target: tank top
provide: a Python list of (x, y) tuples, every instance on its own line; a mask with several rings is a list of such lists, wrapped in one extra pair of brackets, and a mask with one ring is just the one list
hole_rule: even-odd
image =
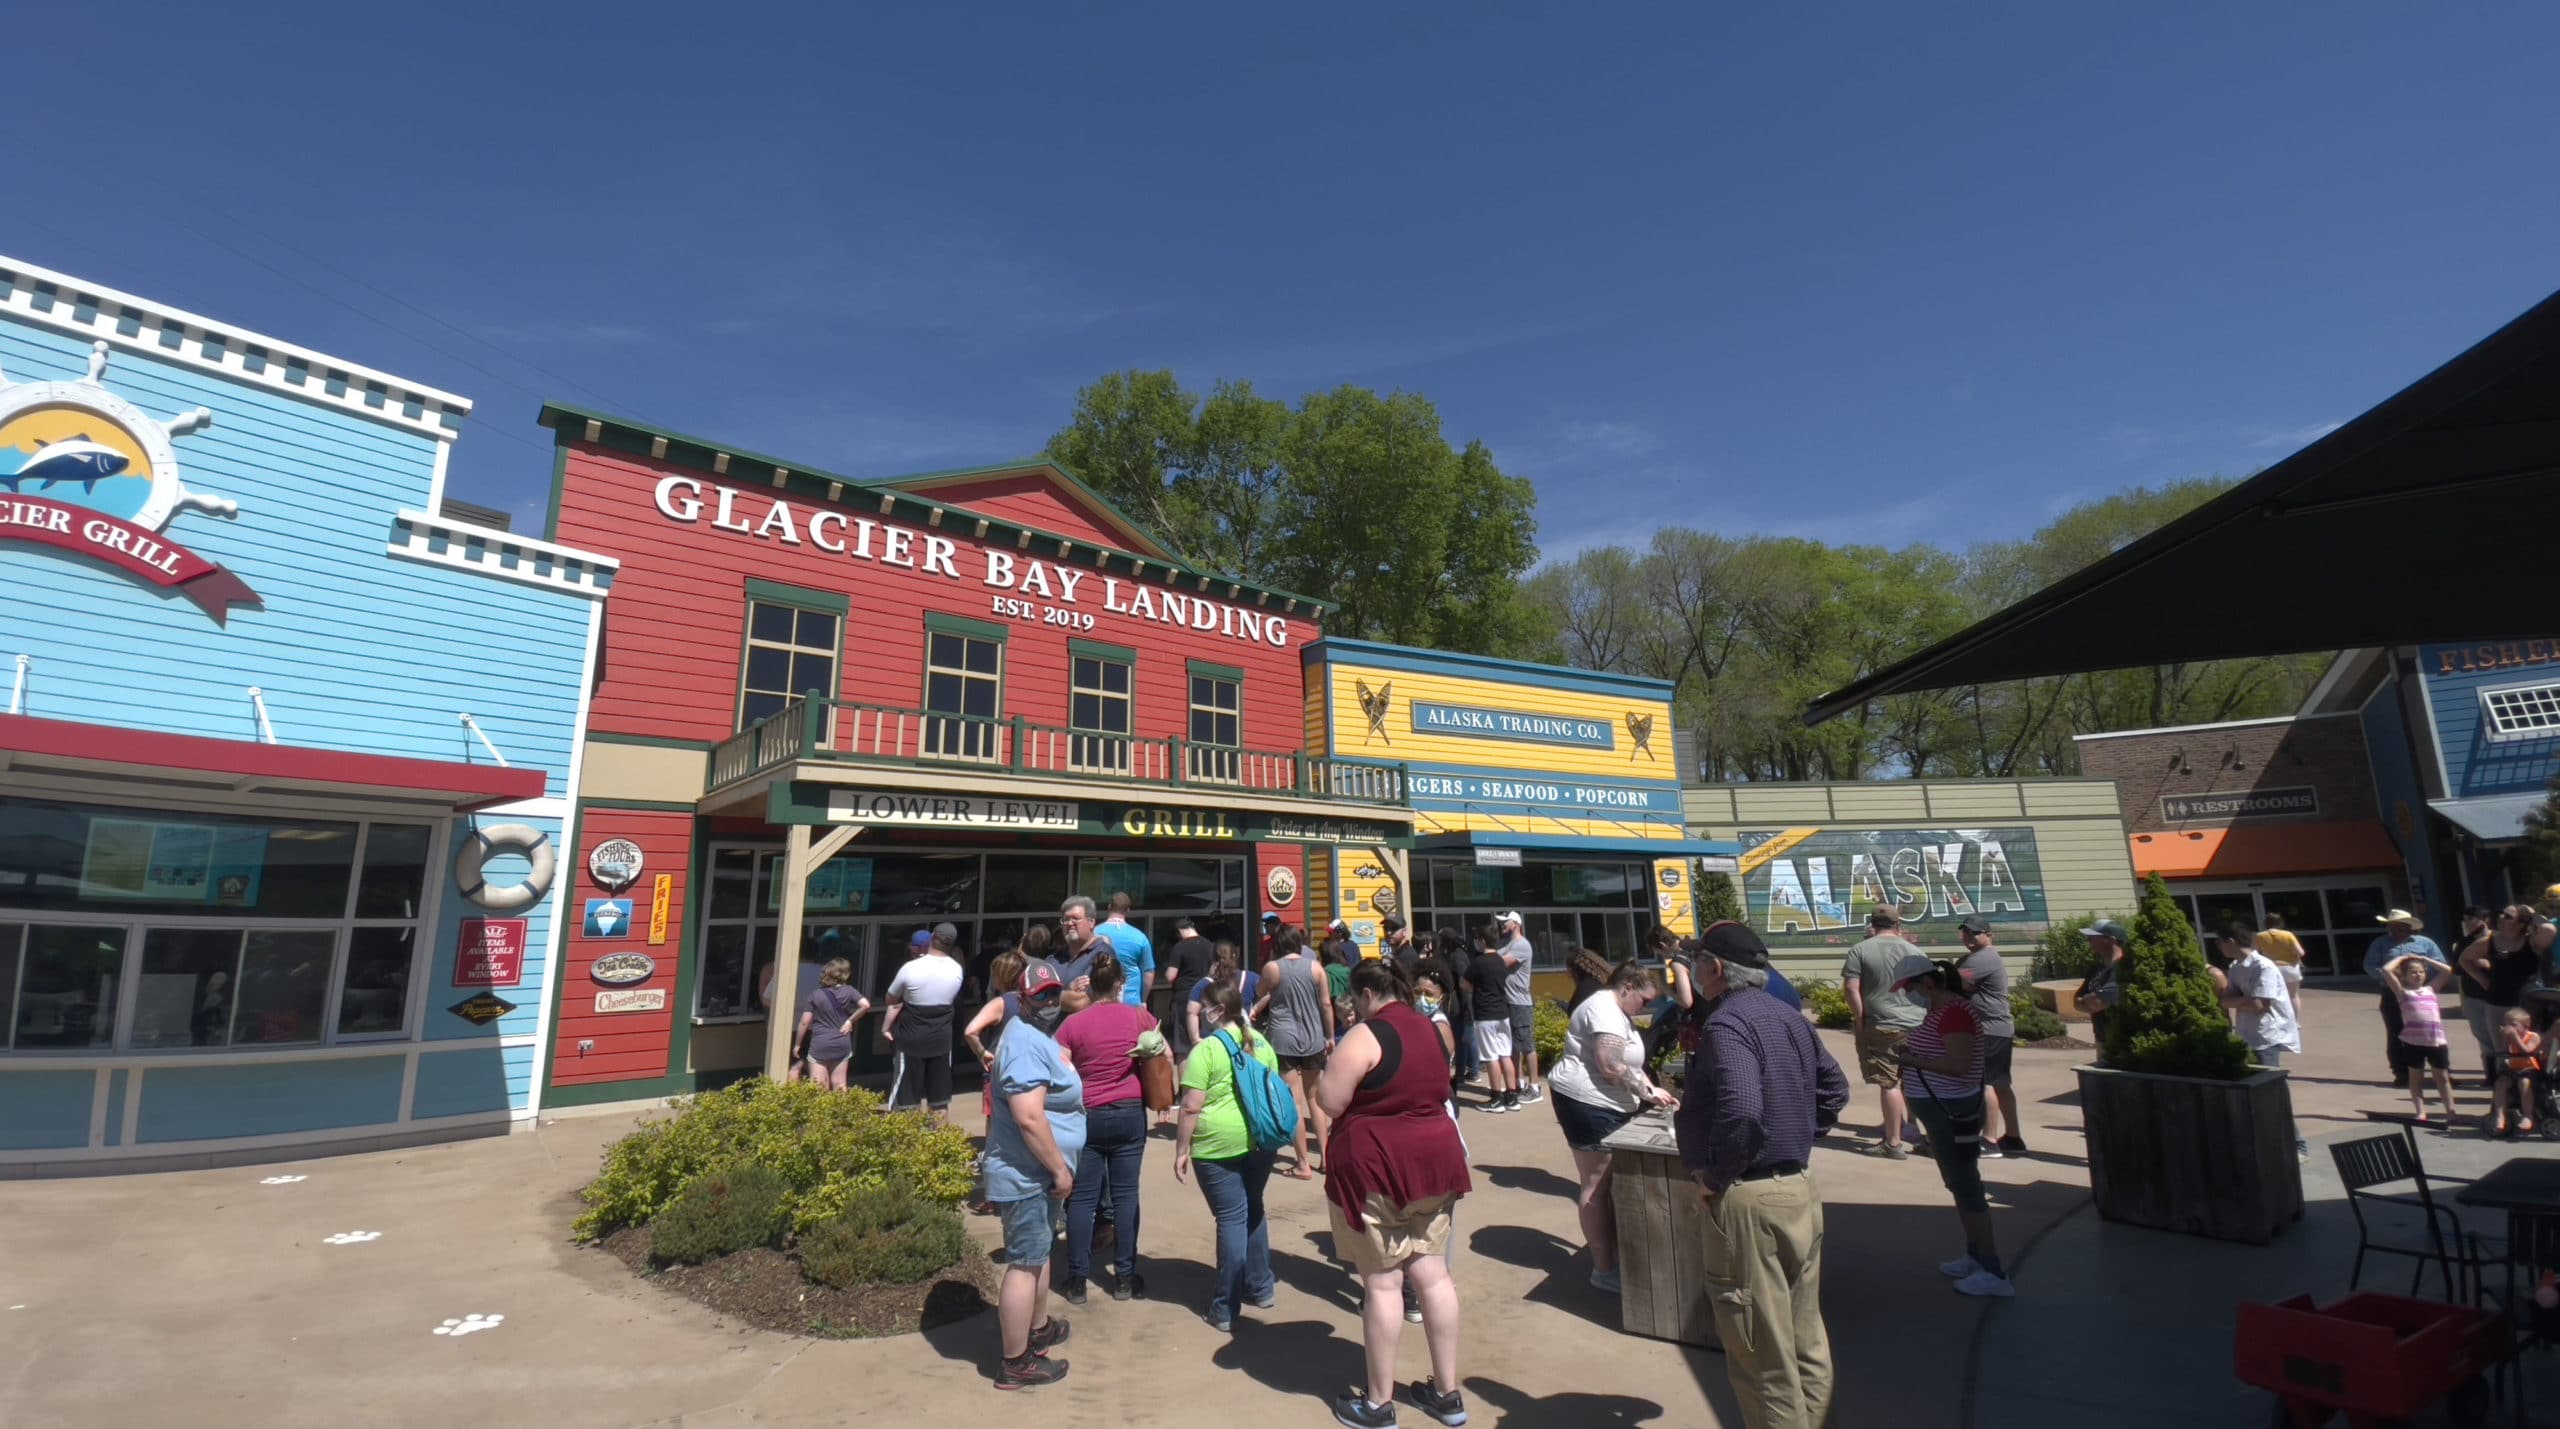
[[(2540, 960), (2528, 941), (2511, 950), (2501, 950), (2492, 934), (2488, 949), (2488, 977), (2482, 988), (2482, 996), (2487, 1003), (2501, 1007), (2513, 1007), (2521, 1004), (2525, 991), (2537, 973)], [(2471, 996), (2470, 979), (2465, 974), (2465, 996)]]
[(2399, 1040), (2406, 1045), (2421, 1047), (2434, 1047), (2447, 1045), (2437, 994), (2432, 988), (2422, 986), (2415, 989), (2397, 988), (2402, 1012), (2402, 1026)]
[(1268, 1033), (1276, 1054), (1293, 1059), (1316, 1056), (1326, 1050), (1323, 1013), (1328, 991), (1324, 976), (1314, 960), (1300, 954), (1277, 961), (1278, 975), (1271, 989)]
[(1343, 1114), (1334, 1120), (1324, 1155), (1327, 1197), (1355, 1227), (1365, 1227), (1364, 1207), (1373, 1194), (1400, 1208), (1437, 1196), (1466, 1194), (1472, 1187), (1465, 1149), (1449, 1107), (1448, 1066), (1434, 1025), (1405, 1003), (1389, 1003), (1364, 1023), (1380, 1046), (1380, 1062), (1357, 1086)]

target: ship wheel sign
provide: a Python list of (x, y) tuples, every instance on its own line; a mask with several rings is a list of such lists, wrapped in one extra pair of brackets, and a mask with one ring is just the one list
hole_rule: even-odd
[(1648, 760), (1655, 758), (1650, 743), (1654, 727), (1654, 717), (1651, 713), (1641, 714), (1630, 712), (1624, 715), (1624, 722), (1633, 743), (1630, 758), (1631, 763), (1638, 753)]
[(1386, 743), (1393, 743), (1386, 731), (1386, 721), (1391, 708), (1392, 681), (1387, 681), (1374, 691), (1362, 679), (1355, 679), (1356, 694), (1368, 724), (1368, 736), (1364, 737), (1364, 744), (1370, 736)]

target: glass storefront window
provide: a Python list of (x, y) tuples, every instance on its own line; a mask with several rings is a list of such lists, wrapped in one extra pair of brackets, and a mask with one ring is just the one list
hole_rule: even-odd
[(16, 999), (13, 1046), (17, 1048), (98, 1048), (112, 1042), (127, 941), (125, 928), (38, 924), (27, 927)]
[(400, 1032), (407, 1024), (407, 1004), (419, 935), (414, 925), (389, 927), (360, 927), (352, 930), (339, 1001), (336, 1029), (341, 1037), (369, 1036)]
[(345, 916), (359, 826), (349, 823), (262, 820), (227, 815), (161, 812), (8, 798), (0, 801), (0, 907), (122, 915), (158, 914), (221, 919), (340, 918)]
[(414, 920), (421, 915), (427, 883), (427, 862), (433, 831), (424, 825), (376, 824), (370, 828), (365, 844), (363, 870), (358, 884), (355, 914), (356, 918)]
[(1062, 854), (990, 854), (985, 859), (984, 907), (991, 912), (1016, 912), (1053, 915), (1070, 891), (1070, 859)]

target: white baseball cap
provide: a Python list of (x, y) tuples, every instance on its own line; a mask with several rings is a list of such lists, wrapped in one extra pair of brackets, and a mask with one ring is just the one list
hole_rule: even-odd
[(1522, 917), (1517, 911), (1505, 911), (1496, 915), (1495, 922), (1500, 923), (1506, 923), (1516, 926), (1524, 925)]

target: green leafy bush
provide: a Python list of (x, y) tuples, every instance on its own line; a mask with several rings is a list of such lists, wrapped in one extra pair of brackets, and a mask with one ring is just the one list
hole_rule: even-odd
[(837, 1288), (918, 1283), (958, 1263), (968, 1250), (968, 1236), (957, 1211), (947, 1204), (922, 1198), (902, 1184), (861, 1189), (846, 1196), (844, 1212), (804, 1233), (798, 1248), (804, 1276), (815, 1282)]
[(2031, 979), (2037, 981), (2084, 978), (2097, 967), (2097, 960), (2082, 929), (2116, 914), (2089, 912), (2071, 918), (2054, 920), (2038, 943), (2031, 970)]
[(1795, 984), (1805, 1011), (1813, 1016), (1817, 1025), (1824, 1028), (1846, 1029), (1854, 1024), (1854, 1013), (1845, 993), (1837, 983), (1828, 979), (1804, 979)]
[(2009, 996), (2015, 1025), (2015, 1038), (2020, 1041), (2037, 1041), (2062, 1036), (2066, 1025), (2056, 1014), (2041, 1007), (2034, 1002), (2031, 992), (2025, 989), (2014, 989)]
[(1541, 1000), (1534, 1009), (1534, 1044), (1541, 1069), (1551, 1068), (1563, 1057), (1569, 1025), (1569, 1015), (1553, 1000)]
[(648, 1223), (696, 1176), (715, 1168), (747, 1163), (774, 1172), (784, 1188), (783, 1203), (796, 1230), (840, 1216), (854, 1192), (900, 1180), (926, 1199), (954, 1204), (969, 1192), (974, 1156), (967, 1137), (955, 1128), (934, 1126), (921, 1112), (884, 1113), (878, 1095), (859, 1088), (839, 1092), (807, 1083), (779, 1084), (752, 1079), (687, 1100), (673, 1117), (644, 1126), (607, 1149), (600, 1175), (581, 1193), (589, 1208), (574, 1225), (580, 1239), (596, 1239), (626, 1226)]
[(1697, 877), (1697, 921), (1701, 931), (1719, 921), (1742, 921), (1745, 909), (1732, 876), (1719, 873), (1705, 873)]
[(2192, 924), (2156, 874), (2145, 880), (2119, 980), (2120, 998), (2109, 1019), (2105, 1064), (2118, 1070), (2228, 1080), (2248, 1075), (2248, 1053), (2225, 1019)]
[(687, 1182), (668, 1205), (651, 1221), (651, 1255), (657, 1262), (695, 1264), (750, 1248), (778, 1246), (788, 1222), (782, 1179), (771, 1170), (749, 1163), (709, 1170)]

